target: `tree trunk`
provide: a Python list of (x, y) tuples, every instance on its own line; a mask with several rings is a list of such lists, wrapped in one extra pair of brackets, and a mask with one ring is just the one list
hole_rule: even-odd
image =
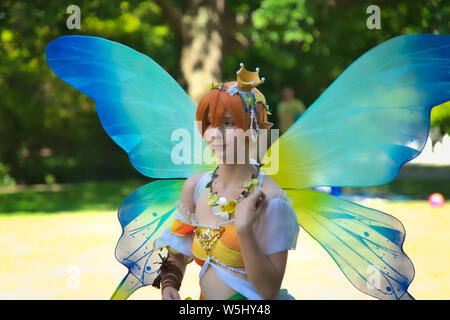
[(206, 92), (208, 87), (213, 81), (220, 82), (222, 77), (221, 68), (222, 58), (223, 36), (221, 24), (225, 9), (225, 0), (195, 0), (183, 2), (186, 6), (185, 8), (176, 8), (171, 5), (169, 1), (157, 0), (156, 3), (160, 6), (173, 29), (180, 45), (180, 66), (189, 95), (196, 105)]

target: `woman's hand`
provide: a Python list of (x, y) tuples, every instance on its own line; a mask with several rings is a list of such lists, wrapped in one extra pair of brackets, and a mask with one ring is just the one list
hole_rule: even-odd
[(236, 232), (246, 232), (250, 230), (257, 219), (260, 215), (266, 208), (268, 202), (264, 193), (261, 189), (252, 193), (247, 197), (241, 200), (236, 207), (235, 212), (236, 217), (235, 220)]
[(162, 300), (181, 300), (179, 293), (175, 288), (171, 287), (167, 286), (169, 287), (165, 287), (162, 291)]

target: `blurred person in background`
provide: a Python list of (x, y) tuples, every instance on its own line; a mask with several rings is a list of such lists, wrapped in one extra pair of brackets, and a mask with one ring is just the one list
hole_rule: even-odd
[(303, 114), (306, 109), (302, 101), (295, 98), (295, 94), (293, 88), (289, 87), (285, 87), (282, 92), (282, 102), (279, 103), (277, 107), (277, 114), (279, 121), (279, 125), (280, 133), (282, 134)]

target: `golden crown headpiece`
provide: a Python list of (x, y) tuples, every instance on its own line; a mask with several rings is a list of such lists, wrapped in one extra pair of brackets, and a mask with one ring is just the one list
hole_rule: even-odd
[(241, 68), (236, 72), (237, 76), (237, 85), (238, 89), (244, 92), (248, 92), (265, 81), (264, 77), (260, 79), (259, 76), (259, 67), (257, 67), (255, 72), (251, 72), (247, 70), (246, 69), (243, 63), (241, 63), (240, 66)]
[(243, 63), (240, 63), (240, 69), (236, 73), (237, 82), (226, 89), (224, 87), (224, 82), (220, 85), (213, 83), (211, 89), (217, 89), (226, 91), (230, 95), (232, 96), (237, 93), (239, 94), (243, 101), (245, 106), (245, 112), (248, 112), (249, 109), (251, 113), (250, 118), (251, 120), (250, 125), (250, 129), (253, 129), (253, 121), (255, 124), (257, 134), (255, 138), (252, 130), (252, 137), (255, 142), (259, 134), (259, 127), (255, 117), (255, 112), (258, 112), (255, 106), (257, 102), (261, 102), (265, 106), (267, 114), (270, 115), (269, 105), (266, 104), (263, 96), (252, 91), (252, 89), (261, 84), (265, 81), (265, 77), (259, 78), (259, 67), (257, 67), (255, 72), (251, 72), (246, 69)]

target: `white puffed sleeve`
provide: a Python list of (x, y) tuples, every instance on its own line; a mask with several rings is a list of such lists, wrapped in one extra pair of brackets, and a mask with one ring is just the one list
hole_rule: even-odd
[(295, 212), (290, 205), (285, 199), (279, 197), (277, 198), (269, 199), (267, 208), (265, 214), (258, 219), (254, 226), (255, 235), (258, 242), (266, 255), (275, 253), (286, 250), (295, 249), (299, 232), (299, 226)]
[[(191, 250), (192, 244), (194, 237), (193, 231), (182, 235), (174, 234), (172, 231), (170, 226), (162, 232), (161, 236), (156, 239), (154, 243), (154, 248), (170, 247), (171, 251), (174, 251), (182, 254), (186, 256), (187, 258), (192, 259), (193, 257)], [(185, 208), (181, 208), (178, 202), (178, 209), (174, 213), (174, 218), (179, 221), (184, 223), (188, 226), (191, 225), (191, 220), (187, 218), (185, 214), (181, 214), (180, 211)]]

